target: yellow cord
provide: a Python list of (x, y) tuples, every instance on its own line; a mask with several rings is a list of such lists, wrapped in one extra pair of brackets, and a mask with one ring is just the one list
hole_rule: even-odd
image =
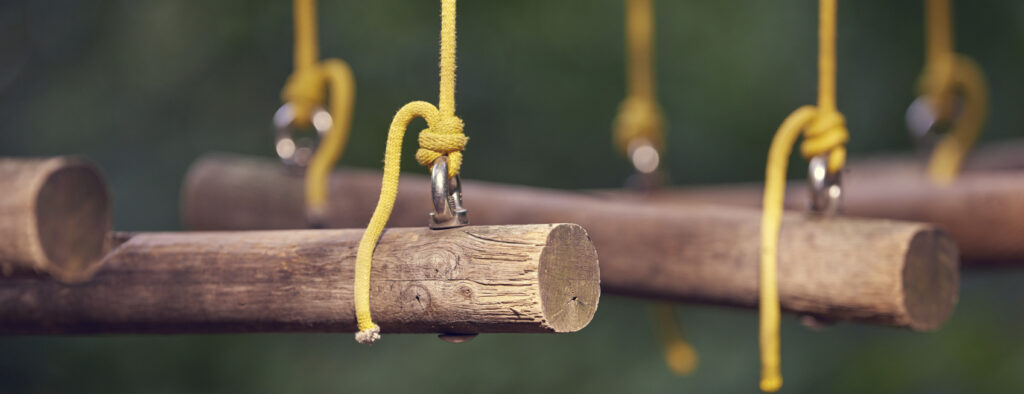
[(287, 81), (282, 93), (282, 99), (292, 105), (294, 116), (293, 125), (299, 127), (308, 127), (312, 121), (311, 116), (316, 107), (323, 105), (325, 98), (325, 89), (330, 92), (329, 112), (332, 118), (331, 128), (315, 153), (306, 171), (305, 188), (307, 214), (310, 218), (321, 219), (325, 213), (328, 197), (328, 181), (330, 170), (340, 158), (348, 139), (354, 102), (355, 82), (351, 68), (343, 60), (329, 59), (318, 62), (318, 48), (316, 32), (316, 13), (315, 0), (294, 0), (295, 41), (294, 46), (294, 71)]
[(698, 355), (694, 347), (688, 342), (682, 334), (682, 330), (676, 317), (673, 305), (666, 303), (657, 303), (652, 306), (652, 315), (655, 320), (658, 337), (661, 343), (666, 364), (672, 372), (684, 376), (691, 374), (698, 366)]
[[(926, 64), (920, 82), (919, 90), (935, 113), (937, 122), (948, 122), (955, 117), (948, 134), (935, 147), (928, 164), (929, 177), (938, 185), (948, 185), (957, 176), (965, 156), (980, 134), (987, 116), (988, 89), (984, 75), (979, 66), (968, 57), (954, 53), (951, 8), (951, 0), (927, 0), (925, 5), (926, 11)], [(960, 96), (963, 100), (962, 114), (956, 115), (954, 96)]]
[(449, 176), (456, 176), (461, 166), (462, 152), (468, 139), (463, 133), (463, 122), (455, 114), (455, 100), (456, 0), (441, 0), (441, 9), (440, 93), (438, 108), (428, 102), (416, 101), (406, 104), (396, 113), (389, 128), (384, 159), (384, 171), (380, 198), (358, 248), (355, 272), (354, 293), (356, 316), (360, 332), (356, 334), (356, 341), (369, 344), (379, 339), (380, 328), (372, 321), (370, 306), (370, 276), (373, 252), (392, 211), (397, 192), (401, 157), (402, 141), (409, 123), (418, 116), (426, 120), (428, 128), (420, 132), (419, 139), (420, 148), (416, 154), (417, 161), (423, 166), (432, 166), (436, 159), (447, 154), (449, 166)]
[(627, 40), (626, 44), (627, 68), (627, 96), (620, 105), (617, 117), (614, 122), (614, 141), (623, 152), (627, 153), (631, 143), (645, 139), (661, 152), (664, 147), (664, 117), (656, 96), (656, 88), (654, 82), (653, 53), (653, 35), (654, 25), (652, 0), (626, 0), (626, 24)]
[[(664, 119), (660, 106), (657, 101), (653, 62), (654, 16), (652, 0), (625, 0), (627, 88), (627, 96), (621, 104), (614, 125), (614, 141), (624, 153), (629, 154), (630, 145), (638, 141), (646, 141), (660, 151), (664, 150)], [(652, 316), (655, 327), (662, 344), (666, 362), (671, 370), (680, 375), (689, 375), (697, 365), (697, 353), (682, 335), (671, 306), (667, 304), (658, 304), (652, 308)]]
[(835, 97), (835, 60), (836, 0), (819, 0), (819, 67), (818, 106), (803, 106), (788, 116), (780, 126), (771, 143), (767, 161), (761, 232), (760, 319), (760, 339), (762, 370), (760, 389), (766, 392), (776, 392), (782, 385), (779, 330), (780, 324), (780, 311), (777, 281), (778, 240), (782, 216), (788, 161), (793, 145), (801, 134), (805, 137), (801, 147), (802, 156), (809, 158), (828, 153), (828, 172), (833, 173), (840, 171), (845, 164), (846, 152), (844, 145), (849, 139), (843, 116), (837, 111)]

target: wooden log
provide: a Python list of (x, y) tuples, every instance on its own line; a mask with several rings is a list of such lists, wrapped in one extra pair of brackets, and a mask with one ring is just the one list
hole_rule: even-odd
[[(185, 233), (145, 233), (122, 235), (121, 244), (104, 259), (104, 265), (89, 282), (65, 285), (39, 276), (20, 275), (0, 280), (0, 334), (193, 333), (246, 332), (357, 332), (353, 301), (353, 275), (357, 247), (363, 230), (315, 230)], [(447, 230), (431, 230), (424, 228), (389, 228), (384, 234), (375, 253), (371, 279), (371, 306), (375, 319), (384, 332), (403, 333), (575, 332), (588, 324), (596, 310), (600, 294), (597, 254), (584, 229), (572, 224), (509, 226), (473, 226)]]
[[(1004, 140), (973, 148), (965, 159), (962, 170), (966, 174), (1010, 170), (1024, 170), (1024, 140)], [(924, 164), (927, 158), (919, 155), (897, 154), (884, 154), (855, 160), (850, 163), (848, 167), (857, 168), (859, 172), (884, 174), (894, 170), (919, 172), (924, 171)]]
[[(694, 204), (669, 208), (605, 200), (591, 195), (466, 181), (462, 185), (471, 223), (576, 222), (587, 228), (601, 256), (601, 288), (608, 293), (678, 301), (699, 302), (752, 308), (757, 306), (759, 253), (758, 240), (760, 213), (755, 209)], [(926, 330), (937, 329), (949, 316), (957, 300), (958, 258), (955, 246), (943, 232), (928, 224), (889, 221), (846, 219), (822, 220), (791, 213), (784, 221), (780, 245), (780, 296), (783, 309), (828, 320), (854, 320)], [(268, 160), (214, 154), (198, 160), (190, 169), (183, 192), (183, 213), (186, 226), (196, 229), (297, 228), (304, 226), (301, 178), (290, 176), (282, 166)], [(364, 227), (377, 200), (380, 183), (379, 173), (344, 169), (331, 177), (332, 200), (327, 213), (328, 227)], [(391, 225), (424, 225), (430, 210), (429, 187), (427, 178), (403, 174)]]
[[(916, 221), (934, 223), (947, 230), (958, 246), (965, 265), (979, 267), (1024, 264), (1024, 170), (967, 170), (948, 187), (937, 187), (928, 180), (923, 168), (907, 162), (892, 161), (890, 166), (877, 162), (870, 162), (863, 165), (852, 163), (843, 177), (843, 213), (851, 216)], [(760, 207), (763, 185), (750, 183), (737, 185), (664, 189), (654, 194), (642, 195), (609, 190), (602, 193), (639, 203), (652, 203), (670, 206), (686, 206), (694, 203), (709, 202), (755, 207)], [(810, 198), (805, 180), (792, 180), (786, 194), (786, 208), (796, 210), (807, 208)]]
[(109, 196), (105, 182), (96, 167), (83, 159), (68, 157), (49, 158), (0, 158), (0, 266), (6, 275), (25, 270), (45, 272), (62, 281), (75, 281), (87, 278), (99, 263), (106, 250), (106, 237), (111, 227)]

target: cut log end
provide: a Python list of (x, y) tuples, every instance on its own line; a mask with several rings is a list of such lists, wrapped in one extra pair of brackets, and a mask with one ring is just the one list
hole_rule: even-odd
[(62, 165), (47, 176), (39, 190), (35, 204), (36, 228), (40, 247), (45, 255), (45, 270), (63, 280), (71, 281), (83, 279), (99, 264), (106, 250), (106, 238), (111, 226), (110, 219), (109, 198), (106, 186), (97, 169), (87, 162), (73, 159), (65, 159)]
[(83, 159), (72, 157), (48, 158), (0, 158), (0, 212), (4, 212), (0, 225), (0, 265), (6, 275), (16, 272), (44, 272), (61, 281), (72, 282), (87, 279), (100, 264), (107, 247), (106, 238), (111, 226), (109, 193), (97, 167)]
[(904, 303), (909, 328), (920, 331), (933, 331), (938, 329), (951, 315), (958, 298), (959, 268), (959, 254), (956, 244), (943, 230), (929, 228), (914, 235), (908, 247), (902, 274), (903, 279)]
[(585, 327), (592, 319), (596, 311), (600, 295), (600, 277), (597, 252), (584, 228), (575, 224), (559, 224), (548, 234), (546, 245), (541, 254), (539, 265), (540, 295), (543, 313), (548, 326), (555, 332), (575, 332)]

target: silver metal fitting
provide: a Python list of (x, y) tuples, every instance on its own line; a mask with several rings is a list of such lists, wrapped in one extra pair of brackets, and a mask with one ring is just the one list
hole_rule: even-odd
[(923, 95), (915, 98), (906, 111), (905, 120), (908, 131), (913, 142), (920, 152), (929, 154), (943, 134), (949, 131), (953, 124), (961, 116), (964, 105), (964, 98), (958, 94), (953, 96), (953, 113), (950, 119), (940, 118), (928, 97)]
[(320, 141), (331, 128), (333, 120), (330, 114), (322, 107), (316, 107), (312, 115), (311, 122), (316, 132), (315, 138), (301, 138), (294, 135), (296, 131), (292, 128), (295, 117), (294, 109), (290, 103), (285, 103), (274, 114), (273, 121), (275, 128), (275, 151), (284, 164), (294, 167), (304, 167), (308, 165)]
[(808, 171), (808, 177), (810, 189), (810, 209), (814, 212), (826, 215), (832, 215), (838, 212), (841, 204), (842, 193), (841, 182), (841, 172), (830, 174), (828, 170), (828, 154), (824, 154), (813, 157), (810, 161)]
[(462, 207), (462, 200), (460, 176), (448, 177), (448, 167), (447, 156), (442, 156), (433, 163), (431, 182), (431, 191), (434, 210), (430, 214), (430, 220), (429, 227), (433, 229), (444, 229), (464, 226), (468, 224), (468, 214), (466, 209)]

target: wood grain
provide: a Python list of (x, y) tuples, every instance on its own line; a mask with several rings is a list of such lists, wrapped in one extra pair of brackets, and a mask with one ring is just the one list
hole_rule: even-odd
[[(118, 234), (119, 246), (106, 257), (102, 268), (87, 282), (66, 285), (43, 277), (24, 274), (0, 280), (0, 334), (189, 333), (245, 332), (356, 332), (352, 289), (356, 250), (363, 230), (299, 230), (279, 231)], [(575, 224), (510, 226), (473, 226), (447, 230), (430, 230), (423, 228), (390, 228), (384, 234), (375, 253), (371, 279), (371, 309), (384, 333), (575, 332), (588, 324), (596, 311), (600, 294), (597, 255), (585, 231)]]
[[(677, 301), (696, 302), (752, 308), (757, 306), (760, 212), (756, 209), (696, 203), (667, 207), (606, 199), (587, 194), (466, 181), (462, 185), (471, 224), (514, 224), (556, 222), (578, 223), (587, 228), (601, 257), (601, 285), (607, 293)], [(878, 220), (838, 218), (826, 220), (790, 213), (784, 221), (780, 243), (780, 294), (783, 310), (830, 320), (852, 320), (924, 330), (936, 329), (950, 316), (957, 299), (959, 259), (956, 248), (945, 233), (928, 224)], [(211, 155), (198, 160), (190, 170), (183, 191), (183, 219), (188, 228), (208, 230), (302, 228), (304, 224), (301, 178), (292, 176), (274, 161), (227, 155)], [(332, 227), (364, 227), (376, 203), (380, 182), (378, 171), (341, 170), (331, 177), (332, 199), (325, 224)], [(390, 225), (425, 225), (430, 207), (428, 180), (421, 176), (403, 175)]]

